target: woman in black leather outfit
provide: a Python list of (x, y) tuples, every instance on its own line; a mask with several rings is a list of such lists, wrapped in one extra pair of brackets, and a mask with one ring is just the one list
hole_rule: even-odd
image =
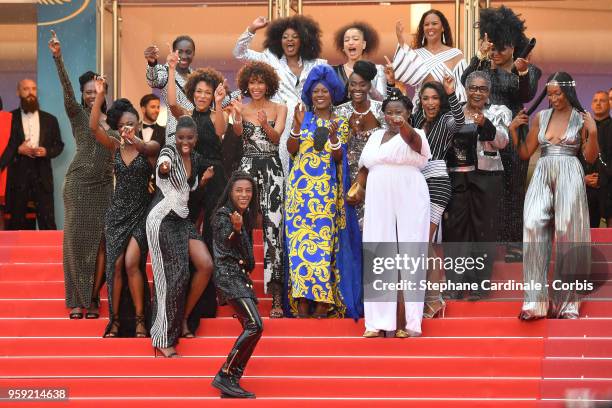
[(244, 390), (239, 386), (239, 381), (250, 358), (263, 332), (263, 323), (257, 308), (257, 299), (253, 290), (253, 283), (249, 275), (255, 265), (251, 232), (255, 225), (258, 209), (257, 189), (254, 179), (247, 173), (236, 170), (232, 175), (215, 211), (213, 226), (213, 242), (215, 271), (214, 277), (220, 303), (231, 305), (244, 329), (229, 354), (226, 361), (211, 384), (222, 392), (222, 397), (241, 398), (255, 398), (254, 394)]

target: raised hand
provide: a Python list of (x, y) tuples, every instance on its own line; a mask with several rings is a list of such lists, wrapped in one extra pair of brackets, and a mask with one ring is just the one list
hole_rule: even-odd
[(529, 121), (529, 118), (524, 109), (523, 109), (516, 115), (510, 124), (509, 127), (510, 130), (514, 130), (523, 125), (528, 125)]
[(333, 120), (333, 118), (330, 122), (329, 131), (329, 137), (330, 141), (333, 140), (336, 142), (337, 142), (337, 138), (338, 124), (337, 120)]
[(582, 112), (581, 115), (584, 121), (584, 125), (588, 131), (592, 134), (597, 131), (597, 128), (595, 120), (593, 118), (590, 113), (586, 112)]
[(170, 171), (170, 163), (167, 161), (163, 161), (159, 166), (159, 173), (163, 175), (167, 175)]
[(94, 85), (95, 89), (98, 94), (105, 94), (106, 92), (106, 77), (104, 76), (96, 76), (94, 81)]
[(392, 86), (394, 85), (396, 80), (395, 77), (393, 65), (386, 55), (384, 56), (386, 63), (384, 70), (385, 76), (388, 84)]
[(529, 64), (528, 60), (522, 58), (518, 58), (514, 61), (514, 65), (518, 72), (524, 72), (528, 70)]
[(202, 175), (202, 179), (207, 181), (211, 179), (214, 175), (215, 174), (214, 170), (214, 166), (209, 166), (204, 172)]
[(258, 112), (257, 113), (257, 117), (260, 124), (260, 126), (264, 126), (268, 121), (266, 112), (263, 110)]
[(238, 97), (238, 98), (231, 101), (229, 105), (233, 113), (233, 115), (234, 123), (238, 123), (242, 122), (242, 113), (243, 105), (241, 101), (241, 96)]
[(475, 124), (479, 126), (483, 126), (485, 122), (485, 117), (483, 113), (474, 113), (472, 117), (473, 120)]
[(54, 30), (51, 30), (51, 38), (48, 43), (49, 49), (51, 50), (53, 57), (57, 58), (57, 57), (61, 56), (61, 46), (56, 34)]
[(455, 81), (454, 77), (450, 75), (446, 75), (444, 78), (443, 82), (443, 86), (447, 95), (452, 95), (455, 91)]
[(406, 123), (405, 118), (399, 115), (392, 115), (394, 116), (390, 116), (389, 119), (390, 124), (398, 128), (399, 128), (403, 127)]
[(121, 137), (129, 144), (133, 144), (137, 142), (136, 133), (136, 129), (132, 126), (124, 126), (122, 129), (121, 133)]
[(159, 58), (159, 48), (155, 45), (151, 45), (144, 50), (144, 56), (147, 61), (150, 65), (152, 65), (156, 64)]
[(243, 221), (241, 214), (236, 211), (235, 211), (229, 215), (231, 221), (233, 226), (234, 231), (239, 232), (240, 232), (242, 227)]
[(178, 51), (174, 51), (170, 50), (170, 52), (167, 56), (166, 62), (171, 69), (176, 69), (176, 67), (179, 61), (179, 58)]
[(397, 40), (400, 46), (404, 45), (406, 42), (404, 34), (404, 28), (403, 24), (401, 20), (396, 21), (395, 31), (397, 39)]
[(487, 57), (491, 51), (493, 47), (493, 45), (489, 40), (488, 35), (486, 32), (480, 44), (479, 50), (483, 57)]
[(227, 93), (226, 92), (227, 80), (224, 79), (223, 83), (220, 83), (215, 90), (214, 95), (215, 103), (217, 107), (221, 108), (221, 105)]
[(266, 17), (260, 16), (259, 16), (249, 25), (248, 30), (253, 34), (255, 33), (262, 28), (266, 27), (269, 23), (269, 22)]
[(294, 129), (297, 128), (301, 128), (301, 125), (303, 121), (305, 114), (305, 108), (302, 102), (300, 102), (295, 106), (294, 111)]

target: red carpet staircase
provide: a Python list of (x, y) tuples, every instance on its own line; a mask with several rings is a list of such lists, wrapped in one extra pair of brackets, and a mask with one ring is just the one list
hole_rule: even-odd
[[(327, 320), (265, 319), (265, 332), (243, 379), (244, 387), (256, 393), (259, 399), (247, 401), (221, 399), (210, 383), (241, 328), (229, 309), (221, 308), (217, 319), (203, 320), (196, 339), (182, 339), (178, 347), (182, 359), (154, 358), (149, 339), (101, 339), (108, 314), (106, 300), (102, 301), (102, 317), (98, 320), (68, 320), (65, 306), (61, 253), (61, 232), (0, 232), (0, 389), (5, 397), (9, 388), (68, 388), (70, 406), (97, 407), (253, 406), (270, 407), (331, 405), (337, 407), (562, 407), (567, 394), (601, 401), (612, 398), (612, 302), (591, 301), (583, 303), (581, 319), (574, 321), (548, 320), (526, 323), (516, 319), (520, 308), (520, 293), (512, 292), (497, 294), (513, 301), (451, 302), (443, 318), (423, 322), (423, 337), (408, 339), (362, 339), (363, 323), (350, 320)], [(256, 238), (258, 265), (254, 273), (262, 315), (267, 316), (272, 302), (263, 293), (261, 235)], [(521, 265), (496, 263), (494, 279), (521, 278)], [(2, 402), (0, 406), (66, 406), (66, 402)], [(594, 231), (594, 240), (612, 243), (612, 230)], [(612, 298), (611, 285), (608, 281), (602, 290)], [(608, 260), (600, 260), (598, 267), (608, 268)]]

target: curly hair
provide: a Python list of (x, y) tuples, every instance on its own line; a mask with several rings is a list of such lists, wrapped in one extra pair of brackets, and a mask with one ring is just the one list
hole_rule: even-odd
[(201, 68), (192, 72), (189, 76), (185, 85), (185, 93), (189, 100), (193, 101), (194, 96), (196, 88), (198, 83), (203, 82), (207, 84), (212, 88), (214, 92), (220, 83), (223, 83), (224, 78), (221, 73), (216, 70), (212, 68)]
[(118, 125), (120, 120), (124, 113), (133, 113), (139, 121), (139, 115), (136, 109), (128, 99), (124, 98), (120, 98), (113, 102), (107, 112), (106, 122), (112, 130), (118, 130)]
[(362, 33), (364, 41), (366, 42), (366, 46), (362, 53), (367, 54), (376, 51), (379, 45), (379, 37), (377, 31), (369, 24), (365, 22), (357, 21), (346, 25), (337, 30), (334, 36), (334, 41), (336, 49), (340, 52), (343, 52), (345, 32), (351, 29), (357, 29)]
[(278, 19), (272, 22), (268, 27), (266, 33), (266, 37), (263, 46), (268, 49), (279, 58), (283, 56), (282, 41), (283, 33), (288, 29), (293, 29), (298, 33), (300, 40), (300, 46), (299, 53), (302, 59), (307, 60), (312, 60), (319, 57), (322, 49), (321, 40), (321, 31), (317, 22), (313, 19), (309, 17), (301, 15), (296, 15), (290, 17)]
[(441, 22), (444, 31), (443, 32), (442, 43), (450, 47), (454, 47), (452, 32), (448, 21), (444, 14), (438, 10), (432, 9), (423, 14), (419, 23), (413, 46), (413, 48), (420, 48), (426, 46), (426, 41), (424, 37), (424, 26), (425, 20), (428, 15), (434, 14), (438, 16)]
[(498, 8), (487, 8), (480, 11), (479, 31), (481, 40), (486, 33), (490, 42), (494, 45), (497, 50), (502, 50), (509, 46), (514, 47), (514, 59), (525, 48), (529, 40), (524, 33), (526, 28), (523, 20), (519, 19), (520, 15), (515, 14), (512, 9), (502, 6)]
[(250, 79), (254, 77), (262, 79), (266, 86), (265, 98), (270, 99), (278, 90), (280, 80), (274, 68), (265, 62), (255, 61), (249, 61), (239, 71), (237, 75), (237, 84), (243, 95), (250, 96), (248, 86)]

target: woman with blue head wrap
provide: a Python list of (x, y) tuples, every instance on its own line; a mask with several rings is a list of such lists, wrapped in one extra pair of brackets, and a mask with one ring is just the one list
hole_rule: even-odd
[(357, 221), (354, 209), (346, 205), (344, 195), (350, 186), (350, 178), (346, 156), (346, 147), (348, 132), (348, 119), (332, 114), (333, 105), (339, 103), (344, 97), (344, 87), (331, 67), (327, 65), (319, 65), (312, 69), (303, 87), (302, 100), (307, 107), (300, 103), (295, 107), (293, 126), (287, 148), (292, 157), (287, 183), (287, 191), (285, 203), (285, 227), (289, 274), (288, 291), (290, 313), (303, 317), (308, 317), (312, 308), (314, 317), (320, 318), (330, 316), (358, 318), (362, 314), (361, 291), (361, 246)]

